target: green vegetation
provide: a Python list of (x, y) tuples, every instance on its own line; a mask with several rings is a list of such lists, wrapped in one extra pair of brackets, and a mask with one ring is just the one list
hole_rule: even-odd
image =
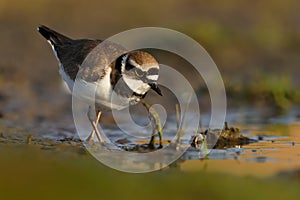
[[(87, 3), (77, 0), (43, 0), (15, 1), (1, 0), (0, 5), (0, 42), (4, 48), (0, 48), (0, 94), (12, 93), (3, 106), (11, 108), (17, 99), (22, 99), (26, 104), (13, 110), (27, 116), (20, 116), (20, 118), (31, 119), (30, 114), (40, 114), (41, 110), (31, 111), (36, 107), (47, 107), (48, 103), (45, 99), (61, 99), (64, 94), (61, 90), (57, 90), (60, 86), (60, 78), (57, 72), (57, 63), (48, 46), (40, 37), (36, 31), (36, 25), (45, 24), (75, 38), (87, 37), (94, 38), (105, 38), (124, 30), (138, 27), (151, 26), (165, 27), (180, 31), (190, 36), (199, 42), (209, 53), (216, 63), (225, 82), (225, 86), (234, 104), (243, 105), (264, 103), (284, 110), (288, 109), (291, 105), (297, 105), (300, 101), (298, 72), (300, 44), (299, 17), (299, 2), (295, 0), (279, 1), (270, 1), (266, 0), (257, 2), (235, 0), (228, 2), (213, 1), (205, 2), (192, 0), (164, 1), (138, 2), (133, 0), (129, 0), (124, 3), (109, 1), (102, 2), (91, 0)], [(45, 109), (43, 115), (47, 117), (56, 115), (67, 102), (59, 100), (56, 105), (59, 109)], [(43, 73), (48, 76), (38, 76)], [(50, 98), (48, 94), (55, 95)], [(34, 65), (34, 73), (31, 71)]]
[(230, 99), (239, 103), (248, 104), (248, 106), (251, 102), (253, 106), (253, 104), (267, 106), (275, 109), (281, 112), (288, 110), (293, 105), (300, 104), (300, 90), (296, 86), (292, 84), (290, 77), (277, 75), (270, 75), (264, 74), (266, 75), (261, 74), (256, 80), (251, 80), (251, 82), (245, 82), (235, 85), (231, 85), (226, 88), (228, 96)]
[(218, 173), (214, 174), (205, 172), (184, 172), (178, 167), (147, 174), (128, 174), (119, 172), (102, 165), (88, 154), (86, 153), (79, 155), (71, 148), (66, 148), (59, 151), (42, 150), (33, 146), (14, 146), (0, 145), (0, 155), (1, 163), (0, 168), (1, 180), (0, 184), (1, 192), (0, 196), (2, 199), (51, 199), (141, 199), (145, 200), (150, 199), (257, 199), (298, 199), (300, 194), (299, 187), (299, 182), (278, 178), (266, 179), (264, 180), (252, 177), (240, 177), (227, 175)]
[[(49, 46), (36, 31), (37, 25), (44, 24), (74, 38), (98, 38), (103, 39), (125, 30), (138, 27), (153, 26), (175, 29), (190, 36), (199, 42), (208, 52), (217, 64), (225, 83), (229, 106), (235, 107), (250, 106), (270, 107), (281, 112), (300, 104), (299, 67), (300, 43), (299, 13), (300, 0), (256, 1), (233, 1), (165, 0), (140, 1), (132, 0), (123, 1), (75, 0), (32, 0), (22, 1), (0, 0), (0, 85), (0, 139), (5, 142), (0, 143), (0, 199), (112, 199), (278, 199), (300, 199), (299, 180), (278, 178), (259, 179), (252, 177), (239, 177), (226, 174), (208, 173), (204, 171), (192, 172), (182, 172), (180, 166), (147, 174), (127, 174), (116, 171), (102, 165), (79, 147), (62, 146), (58, 148), (48, 148), (40, 149), (38, 145), (34, 146), (36, 135), (51, 134), (51, 123), (58, 127), (66, 127), (74, 122), (65, 118), (71, 115), (71, 97), (62, 89), (56, 61)], [(269, 130), (271, 135), (282, 135), (289, 134), (288, 126), (274, 125)], [(14, 138), (22, 132), (23, 127), (39, 127), (38, 131), (24, 139)], [(204, 83), (199, 88), (200, 103), (209, 104), (209, 97), (205, 100), (206, 87)], [(12, 143), (5, 143), (6, 137), (11, 137)], [(195, 73), (182, 66), (189, 75)], [(12, 129), (9, 136), (8, 127)]]

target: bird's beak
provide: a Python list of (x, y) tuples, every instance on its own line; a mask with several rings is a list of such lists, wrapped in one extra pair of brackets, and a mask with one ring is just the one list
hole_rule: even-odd
[(149, 85), (151, 88), (152, 89), (158, 94), (161, 96), (162, 96), (162, 94), (160, 89), (157, 84), (158, 83), (149, 83)]

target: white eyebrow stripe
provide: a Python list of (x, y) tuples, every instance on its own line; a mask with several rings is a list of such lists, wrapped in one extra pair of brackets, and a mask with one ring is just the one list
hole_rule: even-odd
[(132, 65), (136, 67), (141, 66), (134, 61), (135, 60), (130, 59), (127, 61)]
[(160, 69), (156, 66), (158, 65), (153, 65), (153, 63), (145, 63), (141, 65), (140, 65), (134, 60), (130, 59), (129, 58), (128, 63), (136, 67), (137, 69), (138, 67), (141, 71), (145, 72), (149, 71), (147, 70), (151, 68)]
[(147, 75), (147, 79), (152, 80), (158, 80), (158, 75)]

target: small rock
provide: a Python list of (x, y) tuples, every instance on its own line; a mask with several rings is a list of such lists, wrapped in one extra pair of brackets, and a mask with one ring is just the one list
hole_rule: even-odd
[(265, 138), (262, 136), (258, 136), (258, 140), (263, 140)]

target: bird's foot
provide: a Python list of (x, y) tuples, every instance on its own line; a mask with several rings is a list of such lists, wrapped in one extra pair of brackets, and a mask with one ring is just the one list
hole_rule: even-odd
[(94, 129), (91, 133), (91, 134), (84, 140), (90, 144), (93, 144), (94, 142), (94, 138), (95, 132)]

